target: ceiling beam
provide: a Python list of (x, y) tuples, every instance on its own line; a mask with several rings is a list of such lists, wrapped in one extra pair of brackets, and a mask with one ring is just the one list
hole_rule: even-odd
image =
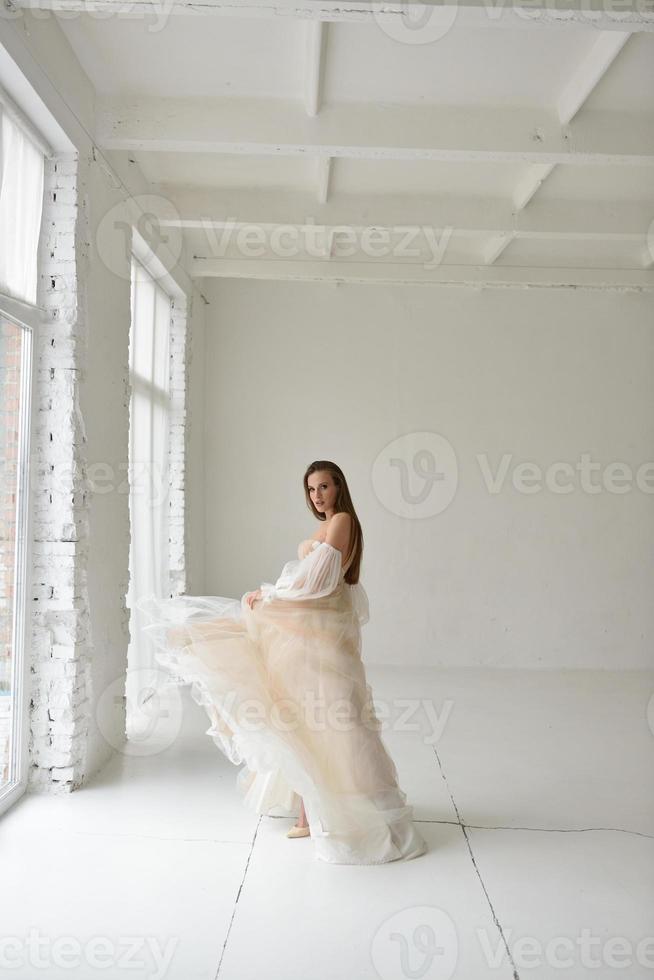
[[(562, 125), (569, 124), (607, 71), (630, 36), (628, 33), (616, 31), (603, 31), (596, 37), (590, 50), (566, 84), (557, 101), (557, 114)], [(531, 167), (517, 185), (513, 197), (514, 204), (519, 208), (525, 207), (533, 197), (553, 170), (555, 164)]]
[(322, 84), (323, 80), (327, 40), (327, 26), (318, 20), (307, 20), (305, 28), (305, 107), (308, 117), (314, 117), (319, 113), (322, 101)]
[[(99, 12), (133, 18), (150, 17), (159, 21), (163, 15), (212, 15), (245, 18), (275, 18), (286, 17), (341, 22), (376, 23), (383, 29), (386, 24), (391, 37), (401, 30), (406, 18), (406, 0), (381, 1), (377, 0), (170, 0), (164, 5), (158, 0), (132, 0), (126, 5), (124, 0), (8, 0), (8, 6), (13, 9), (24, 7), (66, 12)], [(424, 23), (434, 9), (458, 26), (497, 29), (528, 29), (557, 26), (564, 29), (573, 24), (583, 24), (599, 30), (654, 31), (654, 11), (651, 0), (513, 0), (509, 3), (490, 3), (486, 0), (410, 0), (414, 17)]]
[(296, 101), (282, 100), (135, 97), (99, 99), (97, 110), (97, 140), (100, 146), (112, 150), (299, 156), (324, 156), (360, 159), (424, 160), (487, 162), (524, 162), (537, 164), (600, 165), (654, 165), (654, 115), (620, 112), (586, 112), (565, 128), (550, 111), (513, 107), (475, 107), (399, 106), (364, 103), (326, 104), (318, 116), (310, 120), (298, 110)]
[[(562, 126), (570, 124), (575, 116), (594, 90), (630, 37), (629, 32), (609, 31), (600, 31), (594, 39), (590, 49), (582, 59), (559, 95), (556, 108), (558, 118)], [(515, 188), (513, 199), (514, 205), (519, 209), (525, 208), (555, 168), (555, 163), (531, 166)], [(499, 248), (495, 258), (502, 254), (503, 248)]]
[(543, 268), (473, 265), (442, 265), (428, 270), (419, 265), (395, 262), (363, 263), (328, 260), (301, 261), (277, 259), (271, 260), (196, 258), (191, 265), (194, 278), (206, 277), (375, 283), (393, 283), (503, 287), (579, 287), (628, 290), (654, 290), (654, 275), (651, 271), (609, 268)]
[[(614, 266), (639, 269), (650, 267), (644, 260), (645, 239), (642, 233), (614, 235), (590, 234), (576, 231), (544, 234), (537, 230), (526, 233), (511, 231), (498, 233), (489, 239), (488, 231), (462, 230), (450, 226), (404, 225), (397, 227), (309, 224), (295, 226), (288, 223), (271, 225), (228, 221), (190, 225), (186, 223), (172, 226), (176, 232), (182, 228), (188, 233), (189, 249), (198, 258), (268, 260), (293, 258), (301, 263), (316, 257), (345, 258), (360, 262), (408, 261), (435, 266), (442, 263), (447, 250), (449, 264), (475, 264), (479, 261), (488, 266), (494, 264), (497, 255), (510, 242), (544, 242), (558, 247), (557, 252), (573, 247), (583, 265), (590, 264), (589, 249), (594, 245), (614, 245)], [(166, 221), (162, 223), (165, 238)]]
[(483, 218), (474, 224), (470, 213), (468, 227), (435, 224), (357, 225), (348, 220), (332, 224), (314, 220), (297, 223), (252, 221), (164, 218), (159, 221), (165, 239), (166, 227), (189, 234), (189, 248), (197, 259), (232, 262), (244, 259), (257, 265), (260, 260), (268, 262), (293, 258), (301, 267), (317, 258), (333, 260), (350, 259), (348, 265), (365, 264), (421, 264), (433, 268), (443, 263), (447, 251), (449, 265), (474, 265), (481, 261), (487, 268), (495, 263), (497, 257), (509, 242), (547, 242), (563, 248), (573, 245), (582, 263), (587, 261), (588, 247), (597, 244), (615, 244), (614, 267), (620, 270), (650, 268), (643, 258), (648, 229), (643, 224), (643, 211), (634, 209), (617, 224), (605, 206), (602, 217), (609, 223), (602, 225), (601, 216), (596, 216), (593, 226), (563, 221), (557, 228), (551, 222), (522, 229), (492, 230)]
[(319, 204), (323, 204), (327, 203), (329, 197), (332, 162), (331, 158), (321, 156), (316, 159), (317, 193), (317, 200)]
[(538, 164), (528, 167), (515, 186), (512, 196), (513, 203), (516, 210), (524, 209), (532, 200), (537, 192), (555, 168), (555, 164)]
[[(510, 242), (544, 241), (560, 246), (575, 245), (581, 257), (589, 245), (610, 243), (617, 247), (615, 265), (638, 270), (648, 267), (641, 257), (650, 232), (646, 216), (652, 211), (642, 202), (624, 202), (621, 208), (602, 202), (544, 202), (517, 216), (501, 201), (444, 198), (440, 202), (417, 198), (352, 198), (349, 204), (340, 197), (319, 209), (308, 195), (268, 194), (267, 208), (262, 191), (254, 201), (250, 192), (221, 194), (222, 207), (213, 193), (205, 196), (209, 206), (202, 207), (198, 194), (188, 194), (181, 215), (169, 201), (168, 213), (157, 214), (159, 227), (187, 231), (195, 259), (231, 263), (243, 259), (257, 265), (260, 259), (268, 263), (292, 256), (302, 267), (316, 257), (339, 262), (344, 256), (363, 264), (405, 263), (440, 265), (448, 249), (449, 264), (492, 266)], [(194, 211), (189, 202), (194, 196), (198, 206)]]
[(510, 243), (518, 237), (516, 231), (509, 231), (495, 236), (488, 241), (482, 249), (483, 258), (486, 265), (491, 265), (495, 262), (499, 255), (503, 253)]
[(582, 59), (559, 95), (557, 102), (557, 112), (560, 122), (564, 125), (568, 124), (587, 100), (615, 60), (630, 36), (629, 32), (609, 31), (599, 32), (586, 56)]
[(237, 225), (255, 224), (264, 227), (322, 225), (330, 227), (343, 226), (359, 229), (365, 228), (450, 227), (456, 234), (471, 236), (482, 234), (495, 236), (515, 233), (520, 238), (563, 240), (567, 239), (647, 241), (652, 201), (559, 200), (555, 201), (536, 201), (525, 211), (516, 212), (501, 198), (476, 199), (469, 197), (385, 194), (340, 195), (319, 206), (312, 194), (285, 189), (261, 190), (247, 188), (240, 190), (186, 190), (174, 185), (159, 185), (159, 196), (163, 208), (157, 217), (161, 226), (191, 229), (218, 228), (230, 223)]

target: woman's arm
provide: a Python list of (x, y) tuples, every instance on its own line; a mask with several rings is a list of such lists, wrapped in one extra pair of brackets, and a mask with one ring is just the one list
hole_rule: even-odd
[(321, 542), (303, 559), (286, 563), (275, 585), (263, 582), (261, 588), (264, 603), (277, 599), (288, 600), (307, 600), (319, 598), (331, 594), (339, 584), (341, 569), (341, 551), (327, 542)]
[[(314, 538), (301, 542), (298, 550), (299, 560), (286, 563), (276, 584), (262, 583), (261, 587), (246, 600), (250, 606), (262, 598), (264, 603), (277, 599), (294, 601), (320, 598), (333, 592), (339, 583), (343, 562), (349, 546), (352, 521), (350, 514), (338, 513), (330, 520), (325, 541)], [(303, 556), (304, 546), (309, 541), (309, 549)]]

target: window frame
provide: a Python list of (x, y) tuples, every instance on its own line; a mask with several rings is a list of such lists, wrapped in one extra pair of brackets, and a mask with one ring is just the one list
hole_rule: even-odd
[(14, 591), (12, 611), (12, 689), (13, 705), (10, 741), (9, 781), (0, 788), (0, 814), (6, 811), (27, 790), (29, 765), (30, 681), (29, 660), (31, 619), (29, 613), (29, 597), (32, 585), (33, 488), (31, 478), (31, 448), (36, 409), (34, 394), (34, 347), (39, 328), (43, 322), (43, 310), (37, 306), (0, 292), (0, 316), (24, 330), (21, 348), (21, 369), (16, 521), (16, 538), (14, 556)]

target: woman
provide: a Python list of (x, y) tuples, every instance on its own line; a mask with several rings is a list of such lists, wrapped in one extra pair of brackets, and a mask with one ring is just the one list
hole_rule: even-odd
[(207, 732), (234, 765), (245, 764), (236, 778), (246, 805), (261, 815), (275, 808), (300, 817), (287, 837), (311, 836), (318, 860), (347, 864), (374, 864), (415, 857), (425, 852), (427, 846), (412, 822), (412, 809), (398, 783), (397, 770), (382, 741), (361, 656), (361, 625), (368, 621), (368, 598), (358, 578), (364, 539), (344, 475), (335, 463), (317, 460), (307, 468), (303, 479), (306, 502), (320, 524), (314, 535), (298, 546), (298, 559), (286, 563), (276, 584), (265, 583), (239, 600), (217, 597), (181, 597), (156, 607), (154, 618), (164, 650), (155, 656), (173, 675), (174, 683), (191, 683), (192, 697), (206, 708), (213, 724)]

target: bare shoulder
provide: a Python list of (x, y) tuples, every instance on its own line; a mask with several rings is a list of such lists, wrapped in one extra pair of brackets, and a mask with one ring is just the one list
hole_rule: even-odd
[(350, 514), (342, 512), (334, 515), (329, 522), (326, 536), (324, 540), (328, 543), (344, 552), (348, 548), (352, 525), (352, 518)]
[(349, 530), (352, 524), (352, 516), (346, 512), (340, 512), (335, 514), (334, 514), (328, 524), (328, 528), (337, 527), (343, 527), (348, 530)]

